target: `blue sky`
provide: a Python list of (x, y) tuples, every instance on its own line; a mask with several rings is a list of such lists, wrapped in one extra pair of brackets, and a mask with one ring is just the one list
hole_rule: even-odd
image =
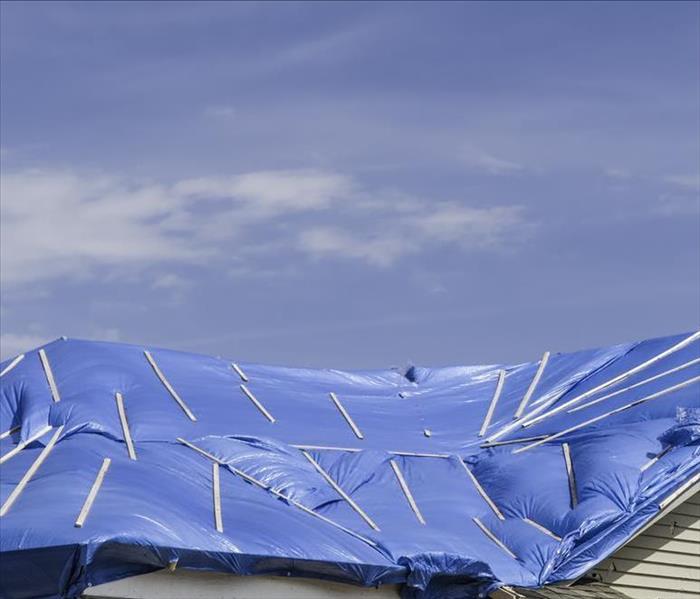
[(236, 3), (11, 3), (1, 4), (1, 343), (3, 358), (61, 335), (148, 344), (261, 362), (353, 368), (535, 360), (544, 350), (563, 351), (685, 331), (700, 324), (700, 4), (696, 3)]

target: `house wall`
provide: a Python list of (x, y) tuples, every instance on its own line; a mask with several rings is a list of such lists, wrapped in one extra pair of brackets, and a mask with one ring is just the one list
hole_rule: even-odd
[(698, 599), (700, 595), (700, 492), (682, 503), (636, 537), (597, 567), (594, 572), (600, 579), (634, 599)]
[(398, 586), (388, 585), (376, 589), (309, 579), (267, 576), (235, 576), (227, 574), (178, 570), (172, 573), (163, 570), (92, 587), (83, 594), (83, 598), (96, 599), (353, 599), (399, 599)]

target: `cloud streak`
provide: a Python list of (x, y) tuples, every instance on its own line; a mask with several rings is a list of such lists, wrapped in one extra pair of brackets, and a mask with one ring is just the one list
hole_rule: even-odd
[[(259, 171), (224, 177), (206, 177), (169, 183), (129, 180), (105, 174), (84, 175), (69, 171), (32, 169), (6, 173), (1, 180), (1, 268), (3, 284), (16, 287), (44, 280), (77, 280), (91, 276), (134, 278), (156, 266), (183, 264), (254, 270), (254, 262), (262, 255), (353, 259), (375, 267), (388, 267), (406, 256), (418, 254), (438, 245), (450, 244), (462, 251), (498, 249), (513, 242), (517, 232), (528, 226), (522, 208), (516, 205), (476, 207), (463, 202), (428, 201), (383, 189), (368, 189), (352, 178), (339, 173), (313, 170)], [(174, 279), (161, 276), (154, 282), (155, 289), (173, 285)]]

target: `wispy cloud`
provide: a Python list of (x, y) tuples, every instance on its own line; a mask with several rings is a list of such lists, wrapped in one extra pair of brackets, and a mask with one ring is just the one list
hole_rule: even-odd
[(691, 190), (700, 191), (700, 172), (695, 174), (675, 175), (668, 176), (664, 179), (670, 183)]
[(235, 107), (231, 105), (212, 105), (205, 107), (203, 113), (205, 117), (220, 120), (226, 120), (226, 121), (235, 119), (237, 115), (237, 111)]
[(493, 175), (504, 175), (513, 174), (524, 170), (524, 166), (516, 162), (495, 156), (483, 150), (474, 147), (468, 146), (461, 151), (460, 158), (462, 162), (472, 169), (480, 171)]
[(419, 253), (439, 244), (451, 244), (463, 250), (499, 248), (518, 238), (517, 232), (527, 224), (519, 206), (473, 207), (464, 202), (433, 202), (382, 189), (367, 189), (348, 176), (338, 173), (312, 170), (251, 172), (227, 177), (205, 177), (168, 183), (128, 180), (104, 174), (83, 175), (61, 170), (29, 170), (7, 173), (2, 177), (1, 227), (2, 231), (0, 263), (3, 283), (12, 286), (53, 279), (73, 280), (90, 276), (134, 278), (158, 265), (164, 272), (150, 277), (152, 289), (183, 289), (183, 280), (168, 264), (194, 264), (253, 273), (259, 256), (296, 254), (316, 257), (353, 259), (383, 268), (408, 255)]

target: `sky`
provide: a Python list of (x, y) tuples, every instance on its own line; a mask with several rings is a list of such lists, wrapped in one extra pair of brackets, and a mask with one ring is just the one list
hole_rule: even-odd
[(59, 336), (119, 341), (217, 355), (240, 361), (316, 367), (369, 368), (532, 361), (546, 351), (569, 351), (688, 331), (700, 327), (700, 2), (414, 3), (3, 2), (0, 6), (0, 348), (3, 359)]

